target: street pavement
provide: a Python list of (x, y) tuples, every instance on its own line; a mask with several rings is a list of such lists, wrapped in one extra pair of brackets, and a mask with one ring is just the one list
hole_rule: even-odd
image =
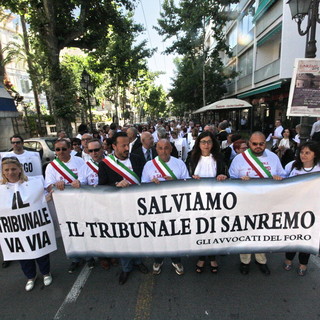
[[(31, 320), (62, 319), (102, 319), (115, 320), (130, 319), (134, 320), (203, 319), (232, 320), (269, 319), (278, 320), (304, 319), (309, 320), (320, 319), (320, 258), (312, 255), (306, 277), (299, 277), (296, 272), (297, 258), (293, 261), (295, 268), (288, 272), (282, 269), (284, 254), (268, 254), (268, 262), (271, 272), (270, 277), (262, 274), (255, 263), (251, 263), (250, 274), (242, 275), (239, 271), (239, 257), (235, 255), (218, 257), (220, 268), (217, 275), (211, 274), (208, 266), (203, 274), (194, 273), (197, 257), (183, 257), (186, 274), (182, 276), (176, 275), (171, 265), (171, 260), (166, 258), (161, 275), (155, 276), (150, 273), (145, 275), (136, 270), (131, 273), (127, 283), (121, 286), (117, 283), (121, 267), (113, 267), (108, 271), (103, 270), (99, 263), (90, 271), (85, 263), (71, 275), (67, 271), (70, 261), (66, 259), (61, 239), (58, 239), (58, 250), (51, 255), (53, 282), (48, 288), (42, 285), (42, 276), (38, 278), (34, 289), (30, 293), (24, 290), (26, 280), (23, 275), (18, 262), (14, 262), (6, 269), (0, 269), (1, 296), (0, 301), (0, 320), (15, 319)], [(152, 270), (152, 258), (145, 259), (145, 264)]]

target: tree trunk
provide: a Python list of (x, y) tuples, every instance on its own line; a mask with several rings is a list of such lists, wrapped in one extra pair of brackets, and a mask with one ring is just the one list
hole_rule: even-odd
[(45, 21), (44, 27), (42, 32), (43, 40), (46, 46), (46, 53), (48, 61), (49, 71), (49, 91), (52, 98), (52, 106), (53, 112), (55, 119), (57, 130), (65, 130), (70, 138), (72, 135), (72, 130), (71, 121), (65, 118), (63, 110), (64, 104), (64, 100), (63, 89), (61, 86), (61, 73), (59, 57), (61, 48), (59, 48), (58, 41), (56, 34), (55, 14), (54, 9), (53, 0), (43, 0), (44, 17)]
[(30, 48), (29, 44), (27, 31), (25, 18), (24, 15), (20, 15), (23, 33), (23, 37), (24, 45), (26, 53), (30, 79), (32, 83), (32, 87), (37, 115), (38, 120), (37, 129), (39, 135), (42, 136), (44, 135), (44, 131), (41, 125), (41, 114), (39, 97), (39, 93), (37, 84), (37, 80), (34, 73), (34, 69), (32, 61), (30, 57)]

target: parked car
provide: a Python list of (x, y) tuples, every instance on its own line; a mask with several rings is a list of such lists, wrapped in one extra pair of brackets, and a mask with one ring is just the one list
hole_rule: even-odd
[(54, 143), (57, 139), (53, 137), (37, 137), (35, 138), (31, 138), (24, 140), (24, 148), (27, 150), (32, 151), (36, 151), (40, 153), (40, 155), (42, 163), (42, 169), (44, 174), (46, 167), (55, 157), (54, 147)]

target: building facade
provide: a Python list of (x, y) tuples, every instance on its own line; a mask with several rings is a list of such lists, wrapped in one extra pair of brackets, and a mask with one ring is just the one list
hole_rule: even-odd
[[(222, 56), (227, 72), (231, 70), (236, 71), (239, 75), (234, 79), (230, 79), (226, 84), (226, 98), (234, 97), (245, 100), (252, 104), (253, 108), (230, 112), (228, 117), (232, 119), (236, 128), (240, 127), (240, 120), (244, 115), (248, 120), (248, 126), (255, 130), (262, 130), (267, 133), (272, 129), (275, 119), (280, 119), (288, 125), (293, 126), (301, 121), (296, 117), (288, 118), (286, 114), (289, 91), (295, 58), (305, 58), (306, 37), (299, 36), (296, 22), (292, 20), (289, 5), (284, 0), (240, 0), (238, 4), (230, 5), (229, 10), (231, 19), (226, 26), (225, 31), (226, 40), (232, 51), (232, 57)], [(210, 22), (207, 27), (206, 45), (214, 46), (210, 33)], [(318, 44), (320, 41), (319, 32), (317, 36)]]

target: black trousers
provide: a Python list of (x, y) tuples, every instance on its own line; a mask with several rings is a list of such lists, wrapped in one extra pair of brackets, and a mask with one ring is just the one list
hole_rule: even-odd
[[(309, 260), (310, 254), (301, 252), (300, 251), (298, 256), (299, 260), (299, 263), (305, 265), (307, 265)], [(287, 259), (291, 261), (293, 260), (296, 254), (296, 252), (286, 252), (286, 259)]]
[(33, 279), (36, 275), (36, 261), (37, 263), (40, 271), (42, 275), (46, 275), (46, 274), (50, 273), (50, 258), (49, 254), (46, 255), (36, 259), (26, 260), (20, 260), (21, 268), (25, 275), (28, 279)]

